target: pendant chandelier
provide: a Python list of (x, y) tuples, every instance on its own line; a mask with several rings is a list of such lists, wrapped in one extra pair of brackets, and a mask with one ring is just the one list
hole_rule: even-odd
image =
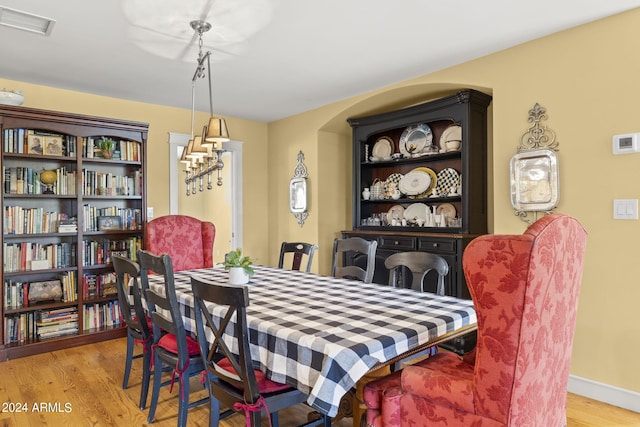
[[(196, 188), (199, 183), (199, 190), (204, 192), (204, 177), (207, 176), (207, 189), (213, 189), (212, 178), (213, 172), (217, 170), (217, 185), (222, 186), (222, 179), (221, 172), (224, 166), (222, 156), (225, 151), (222, 144), (230, 139), (226, 123), (224, 118), (213, 116), (213, 102), (210, 61), (211, 51), (203, 52), (203, 43), (202, 38), (203, 34), (211, 29), (211, 23), (200, 20), (190, 22), (191, 27), (198, 35), (199, 51), (196, 69), (192, 79), (191, 138), (187, 146), (183, 151), (180, 161), (185, 164), (185, 179), (187, 196), (196, 193)], [(209, 122), (203, 129), (202, 135), (194, 136), (195, 104), (196, 81), (203, 78), (208, 78), (210, 117)]]

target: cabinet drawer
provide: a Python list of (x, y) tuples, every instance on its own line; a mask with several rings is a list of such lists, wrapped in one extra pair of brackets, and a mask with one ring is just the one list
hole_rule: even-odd
[(428, 252), (440, 252), (455, 253), (456, 249), (456, 240), (452, 239), (425, 238), (420, 238), (418, 241), (418, 250)]
[(415, 250), (416, 246), (415, 238), (411, 237), (389, 236), (380, 236), (378, 239), (378, 244), (380, 248), (390, 249), (405, 250)]

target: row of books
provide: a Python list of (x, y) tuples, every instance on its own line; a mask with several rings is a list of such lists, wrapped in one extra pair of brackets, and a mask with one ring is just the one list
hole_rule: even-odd
[(130, 176), (124, 176), (101, 172), (83, 169), (82, 174), (83, 195), (129, 196), (140, 196), (142, 191), (142, 175), (141, 171), (136, 171)]
[(120, 218), (119, 225), (119, 229), (126, 230), (139, 230), (142, 226), (142, 210), (133, 208), (124, 208), (116, 206), (104, 207), (101, 208), (90, 204), (84, 204), (81, 214), (83, 218), (83, 231), (100, 231), (100, 217), (115, 216)]
[[(40, 172), (30, 167), (7, 167), (3, 166), (4, 190), (4, 194), (26, 194), (31, 195), (44, 194), (48, 187), (40, 181)], [(76, 195), (76, 172), (64, 166), (55, 169), (57, 178), (55, 183), (52, 184), (50, 189), (54, 194), (63, 195)]]
[[(58, 195), (76, 195), (77, 172), (64, 166), (55, 169), (57, 178), (50, 188), (40, 181), (40, 172), (30, 167), (3, 167), (4, 189), (4, 194), (24, 194), (33, 195), (44, 194), (48, 190)], [(130, 176), (123, 176), (97, 171), (82, 169), (82, 195), (129, 196), (140, 196), (142, 185), (142, 171), (136, 171)]]
[[(120, 141), (115, 141), (116, 143), (112, 158), (115, 160), (119, 159), (126, 161), (140, 161), (141, 155), (141, 144), (135, 141), (119, 140)], [(97, 142), (103, 137), (85, 137), (83, 140), (83, 151), (82, 156), (85, 158), (97, 158), (102, 157), (101, 150), (98, 149), (98, 145)]]
[(36, 334), (39, 339), (53, 338), (70, 334), (76, 334), (78, 331), (78, 315), (77, 308), (73, 307), (63, 308), (40, 311), (38, 313), (36, 324)]
[(23, 343), (29, 341), (35, 341), (39, 339), (53, 338), (71, 334), (77, 334), (78, 330), (78, 312), (76, 307), (62, 308), (21, 313), (16, 315), (6, 316), (4, 320), (5, 343), (9, 344), (14, 343)]
[(83, 240), (83, 257), (82, 261), (84, 266), (107, 264), (111, 262), (111, 255), (112, 253), (124, 256), (134, 260), (138, 249), (142, 249), (142, 239), (137, 236), (132, 236), (125, 239), (114, 240), (106, 239), (98, 241), (94, 240)]
[(4, 243), (3, 248), (3, 264), (5, 272), (11, 272), (71, 267), (76, 265), (76, 242), (64, 242), (44, 244), (33, 242), (21, 242), (19, 243)]
[(82, 276), (82, 284), (83, 300), (89, 300), (94, 298), (116, 296), (117, 294), (116, 276), (114, 272), (108, 272), (110, 273), (98, 274), (87, 274)]
[[(5, 309), (15, 309), (29, 306), (29, 289), (32, 284), (38, 282), (26, 282), (11, 280), (5, 280), (3, 297), (4, 295), (3, 305)], [(58, 279), (54, 279), (62, 286), (62, 302), (72, 302), (77, 300), (76, 271), (70, 271), (58, 275)]]
[[(5, 206), (4, 212), (3, 231), (4, 235), (21, 234), (33, 234), (77, 231), (77, 220), (74, 218), (69, 218), (69, 214), (53, 211), (46, 211), (43, 207), (31, 208), (19, 206)], [(75, 223), (75, 230), (71, 225)], [(60, 228), (64, 226), (62, 230)]]
[[(10, 153), (72, 157), (76, 157), (77, 149), (77, 140), (75, 136), (40, 130), (21, 128), (4, 128), (2, 135), (2, 142), (3, 152)], [(115, 142), (114, 153), (118, 152), (118, 159), (129, 161), (140, 161), (141, 155), (141, 143), (133, 141), (120, 140)], [(82, 158), (94, 158), (101, 157), (101, 151), (98, 146), (99, 141), (109, 136), (82, 137)]]
[(120, 303), (116, 300), (105, 303), (100, 303), (92, 305), (88, 305), (84, 307), (83, 329), (86, 331), (118, 326), (124, 323), (121, 313), (119, 304)]
[(76, 156), (76, 137), (45, 131), (21, 128), (4, 128), (2, 136), (3, 153), (12, 153), (36, 155), (44, 155), (74, 157)]

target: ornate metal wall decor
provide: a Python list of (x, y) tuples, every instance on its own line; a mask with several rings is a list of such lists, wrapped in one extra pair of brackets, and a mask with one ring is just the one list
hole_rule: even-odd
[[(538, 218), (539, 213), (547, 214), (552, 212), (559, 202), (559, 180), (557, 152), (559, 144), (556, 140), (555, 132), (540, 123), (547, 118), (546, 109), (537, 103), (529, 112), (528, 122), (533, 124), (522, 136), (516, 154), (511, 158), (510, 167), (511, 202), (517, 216), (522, 220), (530, 224)], [(532, 220), (528, 216), (528, 212), (532, 213)]]
[(297, 156), (298, 163), (294, 171), (294, 175), (289, 184), (290, 202), (290, 210), (297, 220), (299, 225), (302, 227), (306, 218), (308, 217), (307, 206), (307, 169), (303, 162), (304, 160), (304, 155), (301, 150)]

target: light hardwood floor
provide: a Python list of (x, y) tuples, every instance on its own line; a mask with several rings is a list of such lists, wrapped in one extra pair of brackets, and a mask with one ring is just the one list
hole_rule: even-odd
[[(123, 338), (9, 361), (0, 364), (0, 401), (3, 405), (0, 414), (0, 426), (145, 426), (148, 411), (138, 409), (141, 373), (139, 360), (134, 361), (129, 387), (126, 391), (121, 388), (126, 340)], [(569, 427), (640, 426), (640, 414), (569, 394), (567, 415)], [(161, 393), (155, 420), (152, 426), (176, 426), (178, 385), (170, 395), (166, 387)], [(297, 424), (305, 420), (308, 409), (304, 404), (280, 413), (280, 423), (283, 427)], [(208, 407), (204, 405), (189, 410), (188, 421), (189, 426), (208, 426)], [(225, 427), (244, 427), (244, 416), (235, 415), (220, 424)], [(207, 395), (195, 378), (191, 380), (192, 397)], [(351, 425), (351, 418), (335, 423), (340, 427)]]

